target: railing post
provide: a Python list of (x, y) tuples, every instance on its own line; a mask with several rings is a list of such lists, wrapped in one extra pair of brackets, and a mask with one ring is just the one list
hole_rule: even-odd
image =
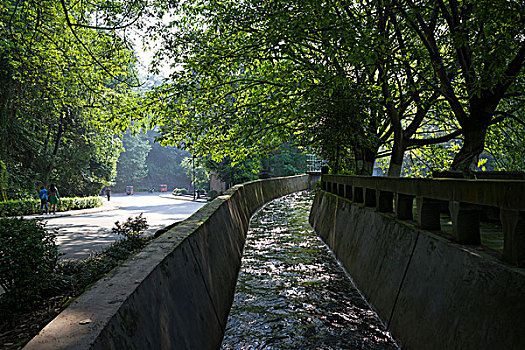
[(480, 227), (480, 209), (478, 206), (458, 201), (449, 201), (449, 207), (453, 228), (453, 233), (457, 242), (463, 244), (481, 244)]
[(417, 210), (418, 216), (417, 220), (418, 224), (422, 229), (435, 230), (441, 230), (440, 221), (440, 215), (441, 201), (419, 196), (416, 198), (417, 206)]
[(410, 195), (396, 193), (395, 199), (395, 203), (396, 217), (401, 220), (413, 220), (413, 204), (414, 196)]
[(339, 184), (338, 187), (338, 195), (342, 197), (345, 197), (345, 185), (343, 184)]
[(322, 179), (321, 182), (321, 190), (326, 191), (327, 189), (327, 185), (326, 181)]
[(376, 193), (376, 207), (379, 212), (388, 213), (394, 212), (393, 211), (393, 199), (394, 195), (393, 192), (392, 192), (377, 190)]
[(345, 198), (350, 199), (348, 200), (352, 200), (353, 198), (352, 190), (352, 186), (350, 185), (345, 185)]
[(525, 266), (525, 211), (505, 209), (500, 209), (500, 218), (502, 225), (504, 236), (504, 245), (502, 259), (507, 262), (521, 267)]
[(376, 207), (376, 190), (372, 188), (366, 188), (365, 190), (365, 194), (364, 203), (366, 207)]
[(363, 188), (354, 186), (353, 189), (353, 201), (356, 203), (363, 203), (364, 201)]

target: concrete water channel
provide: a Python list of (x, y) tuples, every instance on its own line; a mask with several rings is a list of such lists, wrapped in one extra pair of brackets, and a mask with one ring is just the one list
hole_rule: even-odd
[(397, 345), (377, 315), (366, 301), (328, 248), (315, 233), (308, 222), (313, 193), (302, 191), (274, 200), (257, 212), (251, 220), (236, 288), (233, 306), (230, 312), (222, 349), (397, 349)]
[[(324, 176), (313, 201), (303, 191), (311, 187), (317, 179), (307, 175), (261, 180), (236, 186), (154, 240), (141, 252), (96, 283), (43, 329), (25, 348), (31, 350), (135, 348), (141, 349), (389, 349), (401, 347), (409, 349), (525, 349), (525, 305), (523, 298), (525, 275), (521, 266), (525, 212), (525, 182), (448, 181)], [(478, 210), (474, 206), (499, 206), (505, 240), (501, 258), (479, 250)], [(454, 240), (439, 235), (442, 204), (449, 199)], [(413, 199), (418, 207), (417, 222), (412, 221)], [(354, 286), (352, 279), (366, 297), (373, 309)], [(248, 222), (255, 212), (250, 230)], [(374, 310), (388, 326), (384, 326)]]

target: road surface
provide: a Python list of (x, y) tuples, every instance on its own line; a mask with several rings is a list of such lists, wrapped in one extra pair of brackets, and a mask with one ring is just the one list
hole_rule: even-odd
[(46, 216), (47, 228), (57, 230), (57, 244), (65, 259), (81, 259), (87, 257), (94, 251), (98, 251), (121, 237), (110, 232), (116, 221), (124, 221), (131, 216), (136, 216), (142, 213), (149, 225), (148, 233), (152, 234), (159, 229), (175, 222), (180, 221), (190, 216), (207, 203), (170, 198), (169, 194), (161, 196), (157, 193), (137, 193), (130, 196), (116, 194), (111, 196), (110, 204), (105, 198), (104, 208), (111, 209), (117, 205), (120, 209), (93, 213), (61, 217)]

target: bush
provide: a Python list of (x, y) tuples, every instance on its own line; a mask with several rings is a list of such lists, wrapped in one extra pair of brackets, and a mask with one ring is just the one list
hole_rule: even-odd
[[(0, 216), (16, 216), (23, 215), (40, 214), (40, 199), (28, 199), (26, 200), (12, 200), (4, 202), (0, 202)], [(99, 196), (93, 196), (90, 197), (61, 198), (59, 203), (57, 206), (57, 211), (64, 211), (82, 209), (98, 207), (102, 205), (102, 198)]]
[(13, 307), (19, 309), (32, 305), (51, 285), (59, 256), (58, 249), (55, 243), (55, 236), (53, 232), (45, 229), (44, 224), (38, 221), (19, 218), (0, 218), (0, 284), (7, 294), (2, 297)]
[(217, 196), (218, 198), (219, 192), (215, 190), (210, 190), (208, 193), (208, 197), (212, 200), (216, 198)]
[(119, 221), (115, 222), (115, 225), (112, 230), (114, 234), (121, 235), (128, 239), (133, 241), (142, 239), (142, 234), (146, 231), (149, 226), (146, 220), (141, 214), (135, 217), (136, 218), (130, 217), (122, 224)]
[(92, 196), (90, 197), (83, 197), (65, 198), (61, 198), (59, 203), (57, 206), (57, 211), (63, 211), (83, 209), (98, 207), (102, 205), (102, 198), (99, 196)]
[(172, 192), (173, 195), (184, 195), (188, 194), (188, 190), (185, 188), (175, 188)]

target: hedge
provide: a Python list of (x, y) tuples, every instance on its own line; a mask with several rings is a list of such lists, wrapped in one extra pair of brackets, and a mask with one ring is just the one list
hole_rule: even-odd
[(21, 310), (33, 306), (47, 289), (54, 285), (53, 277), (59, 257), (58, 249), (56, 245), (54, 231), (46, 230), (44, 224), (36, 220), (26, 220), (22, 218), (0, 218), (0, 284), (6, 292), (2, 297), (1, 302), (7, 302), (9, 309)]
[[(0, 216), (16, 216), (25, 215), (40, 214), (40, 199), (31, 199), (29, 200), (12, 200), (4, 202), (0, 202)], [(89, 197), (61, 198), (56, 211), (65, 211), (98, 207), (102, 205), (102, 198), (99, 196), (93, 196)]]

